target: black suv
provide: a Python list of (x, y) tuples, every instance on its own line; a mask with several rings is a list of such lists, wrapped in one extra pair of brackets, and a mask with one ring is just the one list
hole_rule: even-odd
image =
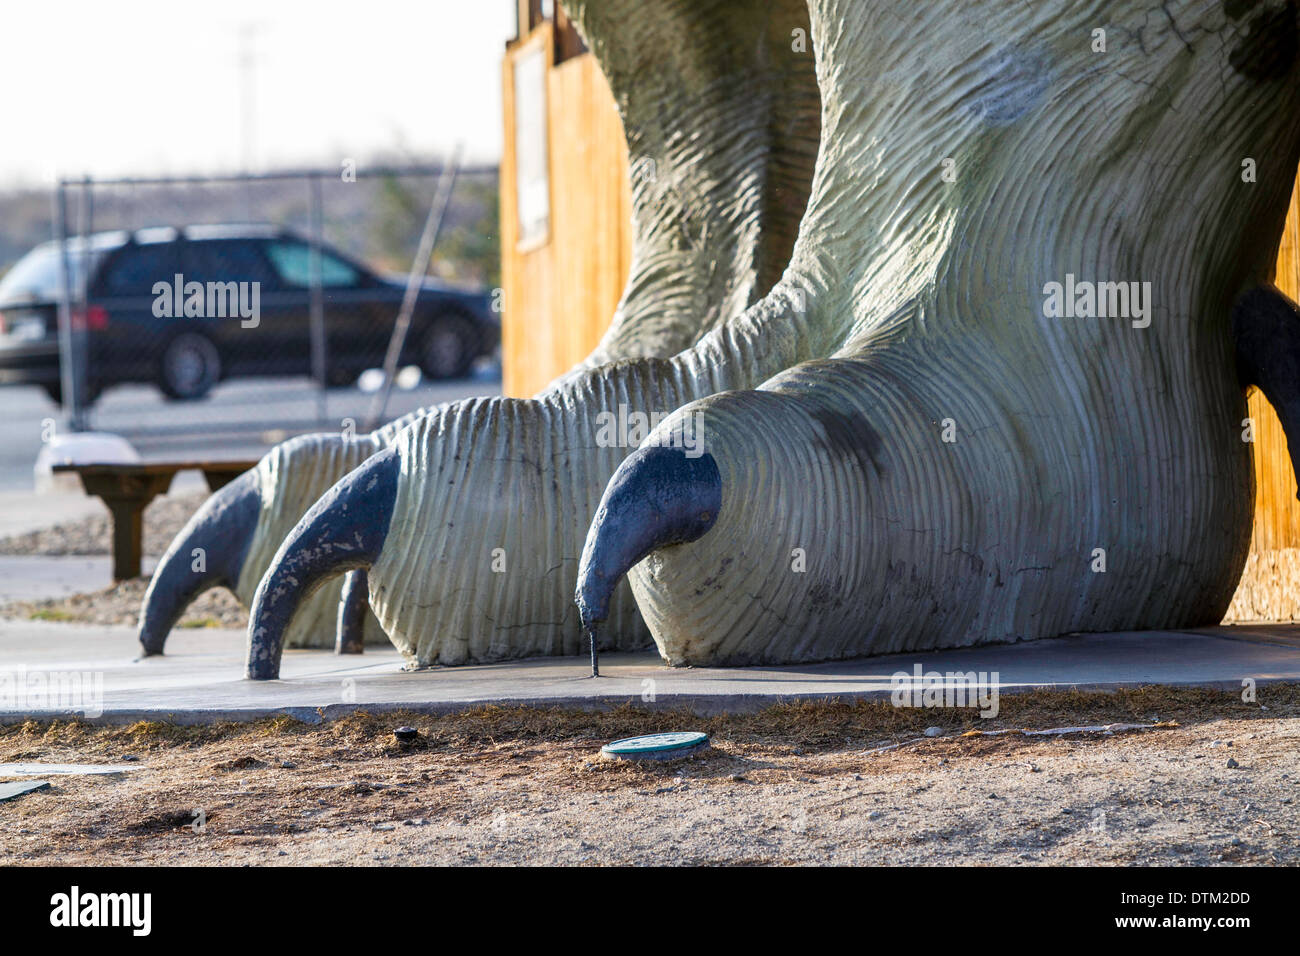
[[(73, 290), (73, 330), (84, 334), (85, 378), (83, 401), (88, 405), (110, 384), (151, 381), (173, 399), (197, 399), (226, 377), (311, 374), (310, 290), (314, 244), (292, 232), (261, 226), (195, 226), (179, 230), (168, 227), (94, 234), (86, 244), (70, 238), (67, 255)], [(404, 293), (404, 280), (384, 277), (331, 248), (320, 247), (328, 384), (351, 385), (364, 369), (381, 366)], [(41, 384), (55, 401), (61, 401), (58, 313), (60, 270), (58, 243), (50, 241), (26, 254), (0, 281), (0, 383)], [(456, 290), (426, 279), (417, 299), (400, 364), (419, 366), (426, 376), (438, 379), (464, 376), (477, 358), (491, 352), (499, 342), (500, 324), (485, 293)], [(83, 269), (89, 276), (84, 309), (78, 301)]]

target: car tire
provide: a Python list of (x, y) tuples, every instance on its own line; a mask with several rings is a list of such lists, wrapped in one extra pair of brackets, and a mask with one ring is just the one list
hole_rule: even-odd
[(478, 335), (473, 323), (464, 316), (454, 313), (443, 313), (434, 317), (422, 338), (419, 355), (419, 365), (425, 376), (431, 379), (451, 379), (465, 377), (478, 355)]
[[(44, 383), (41, 387), (54, 404), (61, 407), (63, 403), (63, 394), (62, 381), (50, 383)], [(102, 393), (104, 387), (95, 383), (84, 389), (81, 399), (82, 406), (88, 408), (94, 405)]]
[(330, 388), (349, 388), (355, 385), (360, 375), (359, 371), (337, 368), (330, 370), (327, 375), (327, 386)]
[(164, 395), (173, 400), (195, 400), (206, 396), (220, 379), (221, 373), (220, 353), (210, 339), (199, 333), (187, 332), (179, 334), (169, 342), (161, 357), (157, 384)]

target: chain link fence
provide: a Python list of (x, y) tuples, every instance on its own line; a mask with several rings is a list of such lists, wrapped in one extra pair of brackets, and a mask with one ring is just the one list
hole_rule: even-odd
[(410, 298), (410, 318), (397, 361), (396, 383), (383, 418), (461, 395), (498, 392), (500, 311), (496, 168), (421, 166), (366, 168), (344, 161), (339, 168), (239, 176), (61, 181), (53, 194), (53, 239), (22, 257), (0, 279), (0, 361), (6, 381), (40, 385), (61, 405), (70, 427), (120, 433), (145, 452), (179, 444), (196, 451), (208, 446), (248, 452), (300, 432), (362, 425), (368, 414), (403, 301), (417, 248), (441, 185), (446, 208), (427, 275)]

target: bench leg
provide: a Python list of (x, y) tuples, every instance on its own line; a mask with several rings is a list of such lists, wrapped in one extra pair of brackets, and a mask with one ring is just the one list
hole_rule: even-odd
[(112, 515), (113, 529), (113, 576), (115, 583), (141, 576), (143, 512), (153, 496), (146, 498), (135, 497), (104, 499)]
[(99, 497), (109, 509), (113, 520), (113, 577), (116, 582), (141, 576), (143, 511), (154, 498), (166, 492), (174, 475), (174, 470), (146, 475), (123, 473), (81, 473), (81, 480), (87, 494)]

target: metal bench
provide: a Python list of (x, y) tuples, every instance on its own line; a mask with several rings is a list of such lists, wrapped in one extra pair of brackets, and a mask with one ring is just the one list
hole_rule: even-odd
[(175, 475), (180, 471), (197, 470), (202, 472), (210, 490), (214, 492), (255, 465), (257, 460), (230, 460), (226, 461), (174, 461), (131, 464), (60, 464), (52, 466), (55, 473), (77, 473), (87, 494), (99, 497), (110, 510), (113, 526), (113, 575), (115, 582), (141, 576), (143, 512), (154, 498), (167, 492)]

